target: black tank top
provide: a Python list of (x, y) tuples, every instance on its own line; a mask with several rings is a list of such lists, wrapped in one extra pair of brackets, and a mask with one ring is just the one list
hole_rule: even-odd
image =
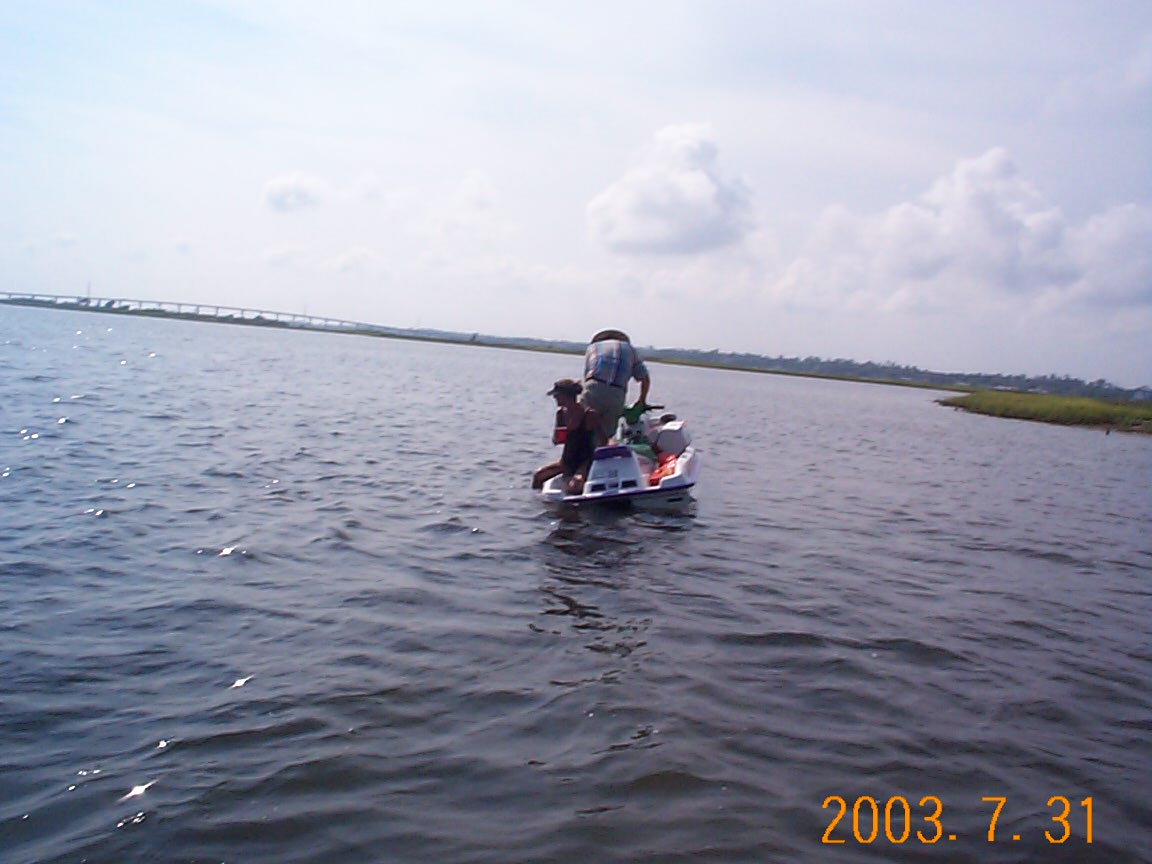
[(569, 430), (562, 453), (560, 461), (565, 474), (574, 474), (591, 459), (595, 449), (595, 432), (588, 428), (588, 415), (586, 411), (578, 428)]

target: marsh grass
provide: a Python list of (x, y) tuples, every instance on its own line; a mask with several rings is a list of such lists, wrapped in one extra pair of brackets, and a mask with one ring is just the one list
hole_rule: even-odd
[(1104, 427), (1121, 431), (1152, 432), (1152, 406), (1133, 403), (1117, 403), (1087, 398), (1005, 391), (984, 390), (939, 400), (940, 404), (991, 416), (1030, 420), (1065, 425)]

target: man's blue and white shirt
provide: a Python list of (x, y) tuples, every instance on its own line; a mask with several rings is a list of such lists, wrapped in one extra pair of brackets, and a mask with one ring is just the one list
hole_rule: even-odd
[(626, 388), (630, 378), (641, 380), (649, 375), (646, 367), (630, 343), (617, 340), (602, 340), (589, 345), (585, 355), (584, 379), (598, 381), (622, 388)]

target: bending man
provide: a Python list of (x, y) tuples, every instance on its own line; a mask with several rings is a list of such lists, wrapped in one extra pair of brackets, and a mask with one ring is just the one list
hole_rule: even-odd
[(584, 390), (580, 398), (581, 403), (597, 412), (603, 421), (606, 438), (611, 438), (616, 434), (618, 422), (626, 402), (628, 382), (633, 378), (640, 383), (639, 402), (646, 403), (650, 384), (647, 368), (631, 344), (628, 335), (618, 330), (602, 330), (593, 337), (585, 353), (584, 374)]

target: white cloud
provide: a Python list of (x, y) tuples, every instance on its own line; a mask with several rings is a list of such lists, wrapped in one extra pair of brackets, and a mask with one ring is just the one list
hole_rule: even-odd
[(322, 182), (312, 177), (298, 173), (294, 173), (274, 178), (266, 183), (263, 196), (266, 204), (275, 211), (288, 212), (315, 207), (325, 198), (325, 187)]
[(607, 247), (614, 252), (684, 254), (710, 250), (738, 242), (751, 227), (749, 216), (750, 190), (740, 178), (723, 178), (719, 165), (719, 149), (706, 125), (682, 124), (662, 128), (638, 164), (589, 203), (586, 213), (591, 232)]
[(1145, 307), (1152, 312), (1152, 205), (1125, 204), (1092, 216), (1085, 224), (1070, 232), (1070, 251), (1077, 268), (1077, 278), (1070, 293), (1076, 301), (1089, 303), (1099, 303), (1107, 307)]
[(296, 270), (308, 267), (309, 255), (308, 250), (295, 246), (287, 246), (268, 249), (264, 251), (261, 257), (265, 265), (270, 268)]
[(324, 268), (343, 275), (352, 276), (358, 276), (369, 275), (379, 269), (381, 264), (380, 257), (374, 250), (363, 246), (355, 246), (345, 250), (323, 263)]
[(482, 172), (472, 171), (464, 176), (456, 187), (446, 196), (425, 202), (422, 207), (424, 214), (422, 221), (415, 226), (422, 231), (419, 241), (423, 244), (426, 261), (442, 261), (452, 260), (490, 261), (503, 255), (508, 244), (517, 231), (502, 213), (500, 192), (490, 177)]
[(1055, 310), (1081, 300), (1102, 300), (1130, 304), (1148, 303), (1152, 252), (1152, 219), (1148, 207), (1131, 205), (1095, 215), (1080, 226), (1070, 225), (1061, 211), (1020, 175), (1008, 152), (996, 147), (977, 158), (961, 161), (951, 173), (937, 180), (922, 196), (877, 213), (857, 215), (840, 206), (826, 210), (801, 255), (788, 267), (771, 292), (793, 306), (808, 308), (881, 308), (960, 313), (966, 310)]
[[(260, 256), (267, 270), (309, 278), (324, 286), (331, 277), (339, 276), (343, 285), (356, 287), (366, 297), (376, 297), (379, 280), (399, 280), (414, 287), (416, 298), (427, 303), (433, 294), (446, 297), (463, 285), (474, 292), (481, 284), (514, 291), (510, 275), (520, 266), (509, 257), (508, 245), (517, 235), (517, 227), (504, 215), (500, 191), (488, 174), (472, 170), (434, 196), (415, 188), (384, 188), (382, 183), (367, 174), (346, 187), (316, 179), (300, 183), (298, 174), (284, 179), (283, 189), (292, 196), (315, 187), (324, 191), (324, 209), (306, 224), (280, 223)], [(364, 190), (377, 190), (372, 196), (364, 196)]]
[(479, 171), (471, 171), (464, 177), (453, 195), (453, 202), (457, 209), (475, 212), (492, 210), (499, 202), (499, 193), (491, 178)]
[(1138, 44), (1126, 50), (1119, 45), (1114, 52), (1084, 68), (1068, 74), (1052, 86), (1046, 107), (1052, 111), (1079, 114), (1083, 119), (1083, 113), (1097, 114), (1102, 111), (1116, 110), (1138, 114), (1145, 112), (1152, 89), (1152, 34), (1145, 34)]
[(387, 196), (383, 182), (375, 172), (364, 172), (355, 182), (350, 196), (353, 200), (368, 203), (377, 203), (385, 201)]

